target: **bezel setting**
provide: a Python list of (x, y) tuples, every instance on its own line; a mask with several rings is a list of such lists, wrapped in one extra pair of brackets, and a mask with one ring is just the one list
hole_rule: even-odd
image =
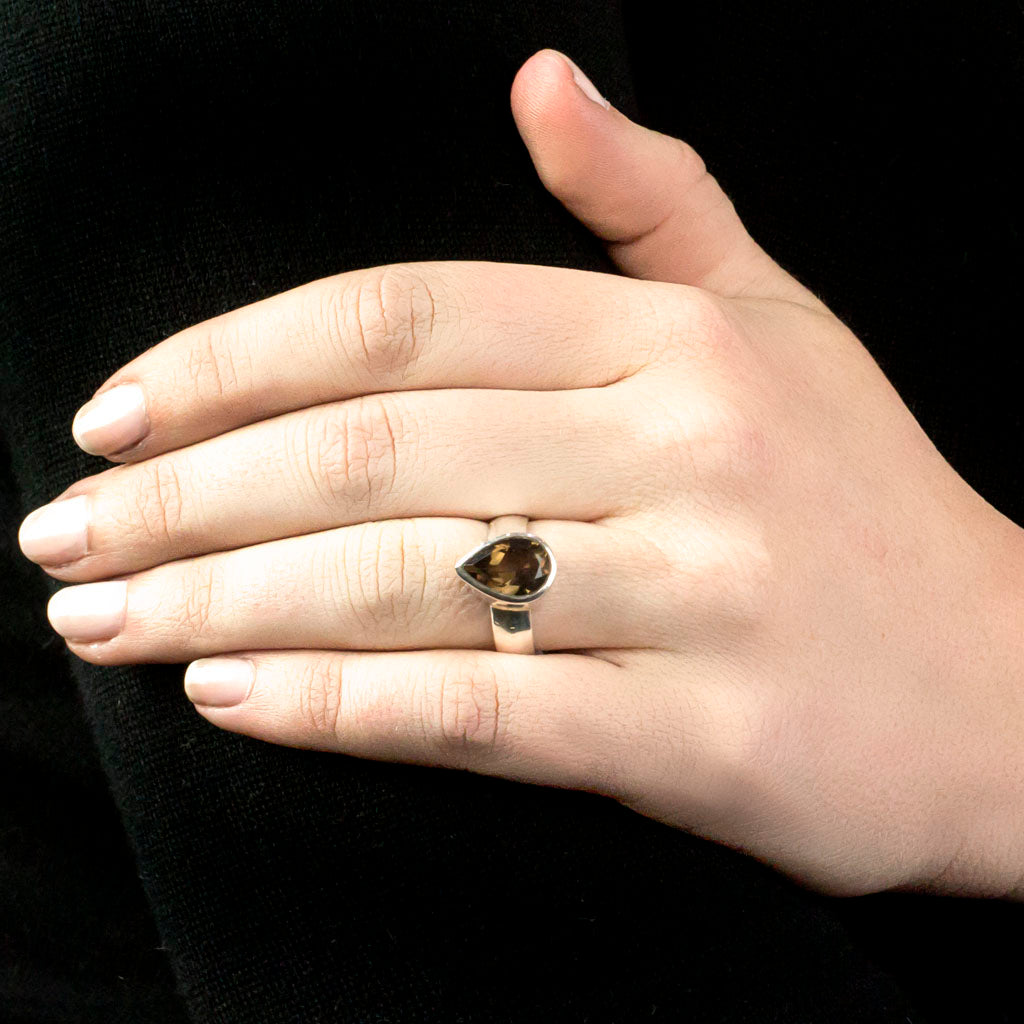
[[(462, 580), (497, 606), (519, 607), (536, 600), (549, 590), (555, 578), (557, 567), (554, 554), (545, 541), (536, 535), (528, 532), (513, 532), (503, 534), (489, 539), (469, 552), (459, 560), (455, 567), (458, 575)], [(540, 587), (534, 593), (523, 595), (512, 595), (502, 594), (480, 582), (466, 568), (486, 552), (499, 544), (511, 540), (526, 540), (536, 543), (542, 548), (550, 567), (546, 577)]]

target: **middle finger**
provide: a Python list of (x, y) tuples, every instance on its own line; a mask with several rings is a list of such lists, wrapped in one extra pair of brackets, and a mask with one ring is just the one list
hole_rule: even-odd
[(538, 518), (589, 520), (610, 516), (625, 506), (634, 490), (636, 467), (611, 388), (552, 392), (494, 391), (480, 389), (419, 391), (373, 395), (284, 414), (136, 464), (119, 466), (77, 482), (55, 501), (27, 517), (20, 534), (23, 552), (60, 580), (85, 581), (132, 572), (173, 560), (361, 522), (420, 516), (458, 516), (487, 520), (508, 512)]

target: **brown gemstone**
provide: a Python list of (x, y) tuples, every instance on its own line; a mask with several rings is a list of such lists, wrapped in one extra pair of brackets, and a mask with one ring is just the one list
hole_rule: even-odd
[(515, 537), (490, 543), (469, 561), (460, 564), (460, 568), (491, 593), (507, 596), (528, 596), (538, 592), (550, 576), (551, 560), (545, 547), (536, 540), (524, 537)]

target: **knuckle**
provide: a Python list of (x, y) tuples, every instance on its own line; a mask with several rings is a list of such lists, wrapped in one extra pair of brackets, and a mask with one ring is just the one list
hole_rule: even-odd
[(768, 432), (752, 401), (742, 405), (736, 401), (720, 400), (707, 409), (700, 425), (691, 438), (691, 448), (699, 459), (704, 473), (711, 476), (720, 490), (740, 491), (744, 496), (754, 492), (770, 479), (773, 466), (773, 451)]
[(429, 603), (431, 554), (416, 531), (405, 521), (394, 520), (366, 525), (348, 535), (341, 559), (334, 559), (334, 578), (330, 584), (331, 592), (342, 607), (342, 611), (353, 619), (371, 647), (396, 642), (402, 637), (405, 643), (415, 643), (417, 636), (416, 624), (422, 619)]
[(740, 646), (744, 639), (761, 635), (763, 623), (772, 606), (771, 595), (774, 565), (770, 550), (757, 527), (743, 527), (733, 521), (727, 531), (716, 531), (702, 543), (694, 538), (687, 552), (680, 553), (679, 568), (688, 582), (682, 600), (686, 607), (677, 610), (694, 624), (697, 632), (713, 630), (715, 635)]
[(710, 173), (704, 160), (693, 147), (681, 139), (672, 138), (674, 144), (672, 178), (680, 194), (703, 192), (703, 196), (710, 200), (711, 206), (703, 206), (707, 210), (718, 208), (735, 209), (733, 202), (714, 176)]
[(359, 277), (351, 286), (352, 291), (343, 298), (339, 314), (346, 322), (335, 334), (352, 339), (353, 356), (373, 385), (393, 387), (402, 385), (412, 374), (436, 330), (438, 318), (438, 283), (422, 270), (407, 264), (392, 264), (374, 269)]
[(142, 476), (134, 494), (135, 500), (134, 519), (152, 542), (164, 546), (174, 546), (182, 541), (180, 534), (184, 518), (184, 485), (177, 465), (173, 457), (155, 457), (142, 465)]
[(707, 719), (704, 749), (709, 776), (716, 790), (714, 802), (720, 812), (731, 805), (744, 804), (757, 804), (764, 789), (764, 780), (771, 777), (770, 760), (778, 756), (777, 745), (782, 739), (782, 726), (784, 718), (773, 698), (771, 689), (759, 689), (746, 680), (724, 688), (713, 695), (705, 695), (705, 712)]
[(393, 521), (382, 525), (381, 543), (377, 544), (378, 556), (377, 575), (379, 591), (383, 596), (381, 607), (388, 622), (400, 622), (406, 630), (421, 620), (431, 609), (433, 603), (428, 599), (433, 587), (433, 570), (438, 561), (434, 550), (428, 548), (419, 532), (407, 522)]
[(672, 137), (674, 166), (671, 179), (680, 189), (688, 191), (701, 182), (708, 174), (705, 162), (697, 151), (690, 145), (681, 139)]
[(343, 685), (344, 659), (340, 658), (312, 659), (303, 665), (296, 683), (296, 691), (300, 722), (316, 735), (338, 736), (341, 716)]
[(195, 395), (201, 399), (218, 398), (241, 391), (252, 372), (246, 366), (245, 349), (236, 318), (229, 315), (221, 321), (202, 325), (189, 340), (185, 362), (185, 374)]
[(428, 682), (424, 702), (425, 732), (447, 764), (457, 767), (468, 768), (481, 759), (493, 753), (500, 743), (505, 724), (506, 713), (502, 702), (500, 682), (493, 666), (481, 658), (468, 658), (439, 668)]
[(190, 564), (189, 570), (182, 574), (182, 591), (177, 610), (180, 622), (189, 637), (195, 640), (209, 639), (215, 630), (217, 609), (223, 606), (224, 580), (213, 559), (202, 559)]
[(741, 335), (724, 302), (716, 295), (703, 289), (691, 286), (676, 286), (673, 290), (672, 314), (667, 330), (667, 349), (690, 362), (695, 361), (719, 363), (725, 360), (741, 345)]
[(639, 441), (659, 468), (658, 483), (674, 499), (683, 494), (687, 502), (696, 502), (714, 514), (756, 501), (770, 483), (776, 468), (775, 442), (754, 398), (744, 403), (706, 393), (689, 395), (686, 401), (650, 403), (648, 416), (638, 423)]
[(370, 395), (329, 408), (324, 412), (311, 415), (307, 421), (306, 435), (300, 443), (308, 474), (328, 508), (335, 510), (340, 506), (377, 509), (378, 504), (391, 493), (396, 481), (400, 439), (408, 432), (408, 426), (403, 423), (397, 402), (389, 395)]

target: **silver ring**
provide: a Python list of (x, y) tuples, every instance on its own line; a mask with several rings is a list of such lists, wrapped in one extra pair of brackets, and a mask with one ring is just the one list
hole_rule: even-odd
[(549, 589), (555, 578), (556, 564), (554, 554), (546, 543), (528, 530), (529, 520), (521, 516), (500, 516), (489, 524), (488, 539), (463, 557), (455, 566), (458, 577), (489, 600), (495, 650), (505, 653), (537, 654), (534, 645), (530, 605)]

